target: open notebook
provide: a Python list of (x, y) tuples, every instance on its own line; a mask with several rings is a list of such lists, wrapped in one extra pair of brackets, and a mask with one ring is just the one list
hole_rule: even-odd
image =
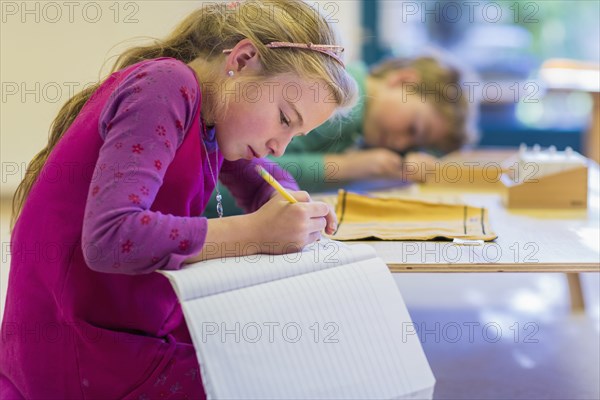
[(203, 382), (208, 398), (245, 399), (356, 399), (427, 398), (432, 396), (435, 381), (400, 293), (387, 267), (369, 245), (347, 245), (340, 242), (324, 240), (297, 253), (276, 256), (266, 255), (218, 259), (192, 264), (178, 271), (162, 271), (171, 281), (180, 300), (201, 367)]

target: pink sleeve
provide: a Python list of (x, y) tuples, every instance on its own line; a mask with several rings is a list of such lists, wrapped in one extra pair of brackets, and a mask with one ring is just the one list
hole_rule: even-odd
[(220, 181), (229, 189), (236, 200), (237, 205), (247, 213), (256, 211), (265, 203), (269, 200), (274, 190), (266, 181), (259, 176), (255, 169), (256, 165), (261, 165), (284, 187), (291, 190), (299, 190), (297, 184), (291, 174), (284, 170), (277, 163), (264, 159), (255, 159), (251, 161), (242, 159), (234, 162), (224, 161), (219, 177)]
[(206, 236), (207, 222), (204, 217), (181, 217), (149, 210), (163, 181), (164, 174), (184, 136), (191, 125), (199, 100), (196, 80), (193, 72), (180, 62), (168, 59), (160, 59), (147, 62), (134, 71), (119, 84), (102, 110), (99, 122), (99, 132), (104, 141), (99, 153), (96, 170), (89, 189), (83, 226), (82, 245), (88, 266), (95, 271), (128, 274), (140, 274), (149, 273), (157, 269), (179, 269), (186, 258), (201, 251)]

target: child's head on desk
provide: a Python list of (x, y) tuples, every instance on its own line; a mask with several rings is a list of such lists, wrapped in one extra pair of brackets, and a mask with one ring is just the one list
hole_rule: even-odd
[(437, 57), (426, 56), (410, 59), (395, 58), (383, 62), (372, 68), (367, 79), (367, 101), (365, 105), (364, 127), (364, 140), (367, 147), (384, 147), (403, 153), (413, 150), (424, 150), (440, 155), (454, 151), (475, 140), (473, 100), (468, 98), (468, 92), (461, 88), (463, 74), (460, 70)]

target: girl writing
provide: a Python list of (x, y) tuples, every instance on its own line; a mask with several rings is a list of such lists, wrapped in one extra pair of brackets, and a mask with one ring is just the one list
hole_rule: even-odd
[[(336, 227), (336, 218), (325, 203), (311, 202), (305, 192), (292, 192), (299, 202), (291, 205), (253, 171), (258, 163), (290, 190), (298, 189), (294, 181), (261, 157), (282, 154), (292, 138), (315, 129), (338, 110), (353, 106), (357, 95), (356, 84), (344, 68), (335, 37), (326, 21), (300, 0), (271, 0), (207, 6), (189, 15), (166, 40), (149, 46), (133, 48), (120, 56), (108, 78), (73, 97), (63, 106), (54, 122), (48, 146), (35, 157), (14, 199), (16, 221), (11, 238), (12, 260), (0, 351), (0, 392), (3, 398), (204, 398), (198, 362), (180, 307), (167, 279), (153, 272), (158, 269), (179, 269), (183, 264), (209, 258), (265, 252), (280, 253), (303, 247), (319, 238), (323, 229), (330, 234)], [(200, 216), (219, 178), (231, 191), (248, 215), (207, 220)], [(39, 249), (56, 248), (51, 256)]]
[[(455, 67), (442, 56), (424, 56), (411, 59), (394, 58), (383, 62), (369, 69), (363, 62), (351, 62), (346, 68), (358, 83), (360, 101), (353, 109), (349, 118), (328, 121), (306, 136), (296, 138), (291, 142), (283, 156), (274, 160), (292, 176), (302, 188), (311, 192), (331, 191), (354, 181), (374, 179), (386, 179), (412, 181), (424, 181), (428, 172), (434, 171), (439, 160), (435, 157), (450, 153), (476, 141), (476, 101), (467, 99), (467, 90), (456, 91), (465, 81), (466, 70)], [(243, 213), (227, 190), (222, 190), (221, 194), (223, 203), (229, 211), (229, 215)], [(214, 196), (205, 211), (205, 217), (216, 217)]]

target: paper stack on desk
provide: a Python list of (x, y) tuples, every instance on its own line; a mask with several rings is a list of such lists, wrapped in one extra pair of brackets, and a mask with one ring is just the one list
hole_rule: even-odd
[(373, 238), (388, 240), (429, 240), (439, 238), (445, 239), (492, 240), (498, 237), (492, 230), (489, 222), (488, 213), (485, 208), (475, 207), (464, 204), (453, 204), (412, 199), (374, 197), (352, 193), (340, 190), (338, 194), (336, 213), (338, 217), (338, 230), (330, 237), (337, 240), (353, 240)]
[(262, 255), (212, 260), (190, 265), (178, 271), (162, 271), (171, 281), (180, 300), (201, 368), (204, 387), (209, 398), (242, 399), (356, 399), (431, 398), (435, 381), (402, 298), (388, 268), (369, 245), (349, 246), (339, 242), (324, 240), (300, 252), (280, 256)]

